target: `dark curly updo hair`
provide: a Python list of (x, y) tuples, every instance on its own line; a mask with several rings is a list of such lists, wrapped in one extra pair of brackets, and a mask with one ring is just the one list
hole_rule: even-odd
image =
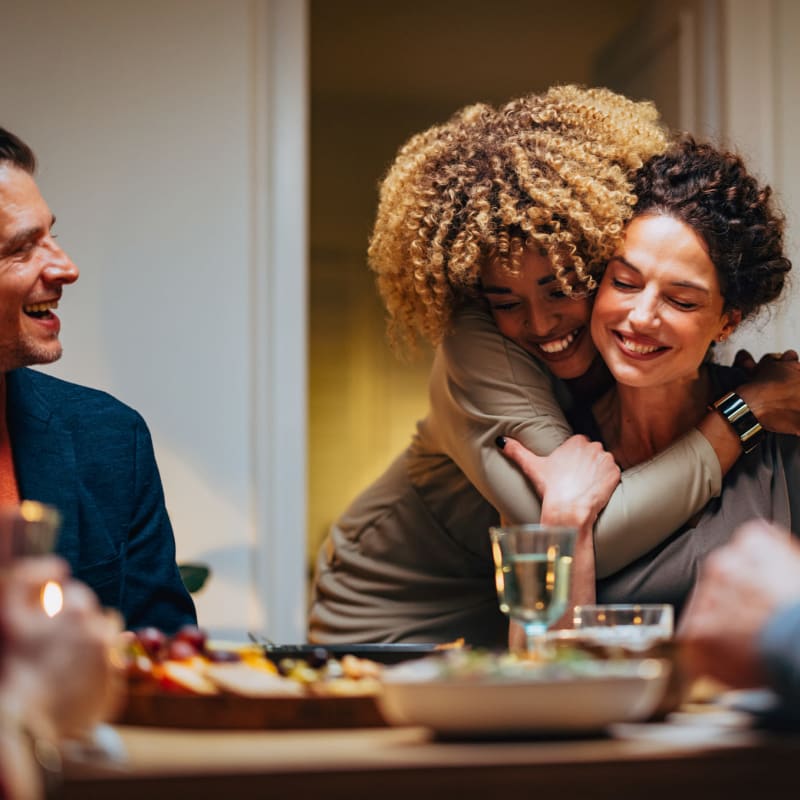
[(743, 320), (780, 296), (792, 263), (784, 254), (784, 216), (774, 207), (770, 186), (761, 186), (748, 172), (740, 157), (686, 137), (671, 146), (666, 153), (652, 158), (636, 172), (634, 192), (638, 196), (633, 215), (664, 214), (685, 222), (704, 240), (711, 260), (718, 272), (726, 309), (739, 309)]

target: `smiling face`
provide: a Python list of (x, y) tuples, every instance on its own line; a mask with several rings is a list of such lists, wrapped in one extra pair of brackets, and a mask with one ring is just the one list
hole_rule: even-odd
[(498, 261), (492, 261), (481, 269), (482, 292), (488, 303), (495, 322), (501, 333), (546, 365), (558, 378), (571, 379), (585, 375), (597, 354), (588, 330), (591, 307), (588, 298), (573, 299), (565, 295), (549, 261), (545, 256), (531, 250), (526, 250), (521, 260), (519, 273), (515, 275), (507, 273)]
[(635, 217), (628, 225), (623, 245), (609, 263), (595, 301), (591, 324), (592, 336), (599, 351), (619, 384), (637, 387), (661, 386), (677, 381), (693, 380), (697, 375), (711, 342), (732, 332), (741, 317), (736, 311), (725, 312), (718, 274), (700, 237), (686, 223), (665, 215)]
[(0, 163), (0, 371), (6, 371), (33, 364), (49, 363), (59, 358), (62, 350), (59, 340), (60, 321), (53, 311), (58, 305), (63, 286), (75, 281), (79, 274), (77, 268), (56, 242), (51, 230), (55, 220), (31, 176), (25, 171), (7, 163)]

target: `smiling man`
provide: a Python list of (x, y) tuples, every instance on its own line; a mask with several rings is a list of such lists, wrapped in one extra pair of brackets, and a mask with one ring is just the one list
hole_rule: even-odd
[(56, 551), (69, 562), (75, 576), (90, 586), (103, 604), (120, 610), (129, 629), (152, 624), (169, 632), (196, 620), (193, 603), (182, 583), (175, 561), (175, 545), (148, 428), (139, 414), (105, 393), (56, 379), (27, 367), (54, 362), (61, 356), (60, 322), (55, 313), (65, 287), (79, 279), (79, 270), (57, 242), (53, 229), (55, 219), (34, 181), (35, 157), (29, 146), (0, 127), (0, 504), (14, 504), (26, 498), (56, 505), (63, 518)]

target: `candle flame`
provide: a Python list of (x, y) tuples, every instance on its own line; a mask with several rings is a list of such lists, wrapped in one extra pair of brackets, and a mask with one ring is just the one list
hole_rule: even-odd
[(59, 583), (52, 581), (48, 581), (42, 589), (41, 596), (41, 602), (46, 614), (51, 618), (58, 614), (62, 610), (63, 604), (63, 592)]

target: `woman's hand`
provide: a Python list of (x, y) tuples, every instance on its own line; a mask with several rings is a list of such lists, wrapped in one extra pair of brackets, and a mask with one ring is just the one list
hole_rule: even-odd
[(592, 527), (600, 511), (604, 508), (620, 479), (620, 471), (611, 454), (604, 450), (600, 443), (591, 441), (583, 435), (575, 435), (568, 439), (548, 456), (537, 456), (514, 439), (503, 437), (503, 451), (524, 473), (542, 500), (541, 522), (545, 524), (567, 525), (582, 528), (586, 526)]
[(738, 387), (736, 391), (748, 405), (764, 429), (777, 433), (800, 435), (800, 365), (797, 352), (792, 349), (782, 353), (764, 355), (757, 364), (747, 351), (740, 350), (735, 357), (734, 365), (749, 371), (748, 381)]
[[(595, 563), (593, 527), (599, 512), (604, 508), (620, 479), (620, 471), (612, 456), (598, 442), (590, 442), (586, 436), (576, 435), (568, 439), (547, 457), (541, 457), (534, 454), (515, 440), (503, 437), (498, 443), (508, 457), (518, 465), (542, 499), (541, 523), (574, 527), (578, 530), (575, 546), (570, 592), (570, 606), (565, 615), (554, 627), (571, 627), (571, 606), (578, 604), (589, 604), (595, 601)], [(512, 649), (519, 643), (519, 633), (511, 626), (509, 643)]]

